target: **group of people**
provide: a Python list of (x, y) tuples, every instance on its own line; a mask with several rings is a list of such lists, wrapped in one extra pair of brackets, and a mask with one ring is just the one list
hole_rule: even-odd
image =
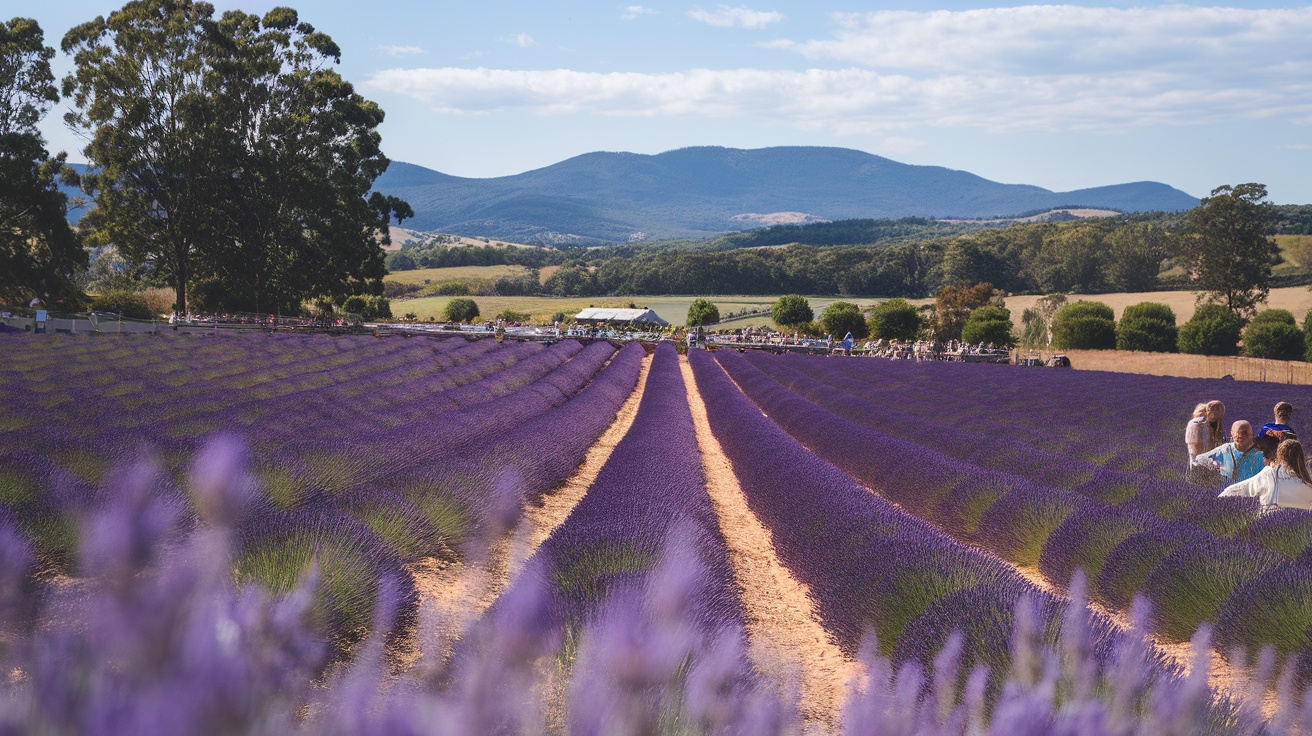
[(1265, 423), (1255, 433), (1251, 422), (1242, 420), (1232, 423), (1228, 442), (1224, 434), (1225, 404), (1216, 400), (1198, 404), (1186, 426), (1185, 439), (1188, 455), (1188, 473), (1192, 474), (1203, 468), (1220, 473), (1228, 483), (1220, 495), (1256, 497), (1265, 513), (1278, 508), (1312, 509), (1312, 482), (1303, 448), (1290, 422), (1295, 408), (1286, 401), (1275, 404), (1273, 421)]

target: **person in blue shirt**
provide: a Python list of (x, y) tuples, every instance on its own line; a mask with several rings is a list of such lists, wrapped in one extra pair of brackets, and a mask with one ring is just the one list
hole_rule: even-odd
[(1294, 408), (1290, 403), (1282, 401), (1274, 405), (1274, 417), (1275, 421), (1266, 423), (1262, 426), (1257, 434), (1258, 437), (1272, 434), (1281, 440), (1288, 439), (1297, 439), (1297, 434), (1289, 424)]
[(1252, 426), (1249, 422), (1241, 420), (1234, 423), (1231, 429), (1232, 440), (1194, 458), (1194, 464), (1216, 470), (1228, 480), (1228, 484), (1244, 481), (1254, 476), (1265, 467), (1263, 453), (1255, 446)]

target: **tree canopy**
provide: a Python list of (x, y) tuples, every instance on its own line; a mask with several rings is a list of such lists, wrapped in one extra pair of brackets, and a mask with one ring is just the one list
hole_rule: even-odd
[(690, 327), (717, 323), (720, 319), (720, 315), (718, 307), (706, 299), (698, 298), (692, 302), (688, 311), (686, 323)]
[(1193, 210), (1188, 213), (1188, 234), (1182, 243), (1182, 257), (1193, 275), (1196, 287), (1208, 300), (1222, 305), (1243, 322), (1249, 319), (1269, 294), (1272, 265), (1279, 252), (1274, 240), (1267, 235), (1271, 227), (1272, 213), (1265, 186), (1257, 183), (1219, 186)]
[(916, 308), (903, 298), (893, 298), (885, 301), (874, 307), (867, 322), (869, 336), (887, 340), (910, 341), (916, 338), (922, 326), (922, 320)]
[(88, 264), (88, 257), (67, 221), (67, 198), (57, 187), (61, 181), (73, 183), (73, 171), (66, 166), (64, 153), (51, 158), (36, 126), (59, 99), (50, 65), (54, 50), (44, 44), (44, 34), (36, 20), (19, 17), (0, 23), (0, 305), (25, 305), (34, 296), (55, 304), (78, 294), (71, 280), (75, 270)]
[(771, 313), (772, 319), (776, 325), (783, 327), (794, 327), (808, 323), (814, 318), (814, 313), (807, 299), (801, 295), (791, 294), (780, 297), (772, 306)]
[(275, 8), (262, 18), (234, 10), (215, 20), (213, 5), (189, 0), (133, 0), (117, 11), (71, 29), (63, 39), (63, 50), (74, 55), (74, 70), (64, 79), (64, 92), (76, 103), (66, 122), (90, 136), (85, 152), (95, 171), (86, 182), (97, 207), (85, 217), (95, 242), (113, 244), (134, 260), (150, 264), (177, 289), (179, 309), (186, 310), (188, 286), (202, 278), (216, 278), (247, 309), (293, 308), (308, 297), (327, 297), (340, 302), (353, 293), (381, 294), (384, 265), (378, 241), (387, 242), (388, 223), (412, 214), (404, 202), (369, 191), (388, 164), (379, 147), (383, 113), (329, 67), (340, 59), (338, 46), (288, 8)]
[(827, 306), (822, 312), (819, 321), (821, 330), (839, 340), (843, 339), (847, 333), (851, 333), (855, 339), (864, 339), (869, 333), (865, 318), (857, 305), (846, 301), (836, 301)]
[(965, 285), (944, 287), (936, 297), (935, 305), (937, 324), (937, 337), (943, 340), (958, 339), (962, 338), (962, 330), (971, 312), (976, 309), (991, 304), (1001, 307), (1001, 300), (996, 294), (993, 284), (986, 282), (969, 286)]

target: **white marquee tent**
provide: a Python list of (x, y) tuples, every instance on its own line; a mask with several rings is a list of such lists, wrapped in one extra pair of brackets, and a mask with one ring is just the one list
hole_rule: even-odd
[(586, 308), (574, 317), (577, 322), (619, 322), (628, 323), (641, 322), (664, 326), (668, 326), (668, 322), (649, 309)]

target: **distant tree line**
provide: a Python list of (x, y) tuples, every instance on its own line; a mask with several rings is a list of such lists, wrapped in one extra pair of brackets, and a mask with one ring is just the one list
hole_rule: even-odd
[[(576, 296), (694, 294), (764, 295), (798, 293), (925, 298), (948, 286), (988, 283), (1007, 293), (1087, 293), (1134, 292), (1164, 289), (1212, 289), (1215, 284), (1199, 282), (1204, 271), (1232, 281), (1269, 280), (1270, 269), (1280, 258), (1265, 233), (1296, 228), (1312, 207), (1277, 207), (1264, 202), (1265, 190), (1260, 184), (1221, 189), (1260, 204), (1261, 218), (1247, 220), (1248, 234), (1230, 233), (1210, 239), (1201, 235), (1211, 227), (1200, 220), (1204, 207), (1187, 213), (1156, 213), (1109, 218), (972, 228), (967, 232), (942, 236), (933, 222), (919, 219), (865, 220), (774, 227), (727, 235), (699, 243), (629, 245), (589, 251), (479, 247), (408, 246), (390, 257), (391, 268), (516, 264), (533, 268), (560, 265), (542, 285), (506, 284), (520, 294), (526, 285), (545, 295)], [(1229, 236), (1263, 239), (1245, 258), (1230, 258)], [(1198, 269), (1207, 259), (1226, 261), (1232, 269)], [(874, 238), (879, 242), (844, 243), (856, 238)]]

